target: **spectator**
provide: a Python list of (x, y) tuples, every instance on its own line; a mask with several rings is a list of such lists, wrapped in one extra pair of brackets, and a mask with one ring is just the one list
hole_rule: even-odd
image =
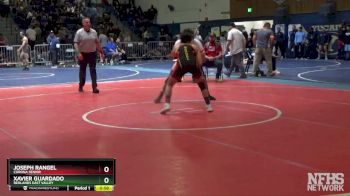
[(197, 28), (194, 32), (194, 38), (198, 40), (203, 44), (204, 42), (203, 38), (200, 33), (199, 29)]
[(143, 32), (142, 37), (144, 42), (146, 42), (150, 41), (151, 37), (151, 36), (148, 29), (147, 29)]
[(311, 27), (307, 35), (307, 44), (305, 58), (309, 58), (314, 59), (317, 57), (317, 35), (313, 28)]
[(295, 35), (297, 31), (297, 29), (295, 25), (293, 25), (293, 27), (291, 31), (289, 33), (289, 50), (290, 54), (289, 57), (294, 58), (295, 58), (295, 49), (294, 51), (295, 45)]
[(149, 16), (149, 20), (154, 21), (157, 15), (158, 11), (152, 4), (151, 7), (148, 11)]
[(115, 60), (119, 60), (117, 58), (121, 56), (121, 53), (118, 52), (117, 46), (115, 42), (114, 41), (113, 36), (110, 36), (108, 41), (104, 49), (105, 53), (107, 59), (105, 60), (109, 59), (110, 61), (110, 63), (112, 66), (115, 61)]
[(276, 38), (276, 42), (275, 46), (276, 46), (275, 52), (275, 56), (279, 56), (277, 55), (279, 49), (281, 53), (281, 57), (284, 58), (285, 56), (285, 44), (284, 46), (285, 41), (285, 37), (283, 32), (282, 32), (280, 27), (277, 28)]
[(345, 59), (345, 42), (347, 29), (346, 31), (346, 25), (342, 25), (342, 26), (338, 34), (338, 50), (337, 59)]
[(34, 27), (32, 24), (26, 31), (27, 39), (28, 37), (28, 42), (30, 46), (32, 51), (34, 50), (34, 48), (36, 41), (36, 30), (35, 32)]
[(208, 24), (208, 17), (206, 17), (204, 22), (202, 22), (199, 26), (198, 24), (197, 28), (202, 38), (205, 39), (207, 35), (211, 32), (211, 28)]
[(108, 36), (113, 35), (114, 37), (118, 37), (121, 31), (117, 26), (113, 25), (113, 23), (110, 23), (110, 26), (108, 32)]
[(204, 47), (205, 53), (205, 63), (202, 65), (208, 68), (209, 67), (217, 67), (216, 77), (216, 81), (220, 81), (219, 80), (221, 76), (223, 64), (222, 61), (222, 49), (221, 44), (217, 42), (216, 37), (217, 36), (213, 33), (210, 33), (209, 40), (209, 41), (205, 43)]
[(349, 26), (348, 24), (346, 29), (344, 41), (345, 43), (344, 42), (345, 46), (344, 49), (346, 54), (345, 55), (345, 59), (348, 59), (349, 58), (350, 50), (350, 24)]
[(8, 44), (8, 40), (7, 39), (4, 35), (0, 33), (0, 46), (4, 46)]
[(105, 30), (102, 30), (99, 36), (99, 40), (101, 44), (102, 49), (104, 49), (106, 46), (108, 42), (108, 38), (106, 34), (105, 35)]
[(36, 25), (38, 26), (35, 26), (34, 31), (35, 29), (36, 35), (36, 43), (42, 43), (42, 31), (40, 27), (41, 26)]
[[(84, 2), (80, 0), (75, 1), (71, 0), (60, 1), (54, 0), (47, 0), (41, 1), (37, 0), (33, 0), (29, 2), (28, 0), (29, 4), (25, 3), (28, 1), (20, 1), (16, 7), (16, 8), (12, 10), (16, 12), (16, 16), (15, 20), (18, 25), (22, 28), (27, 29), (29, 24), (31, 26), (40, 27), (41, 31), (41, 36), (37, 34), (36, 43), (40, 43), (42, 39), (42, 35), (46, 35), (53, 29), (60, 24), (63, 24), (71, 30), (67, 31), (68, 35), (75, 34), (71, 31), (77, 30), (77, 24), (80, 19), (80, 15), (76, 13), (82, 13), (82, 9)], [(67, 36), (60, 41), (66, 42)], [(73, 35), (69, 38), (72, 40)]]
[(121, 41), (118, 37), (116, 40), (117, 49), (120, 54), (121, 54), (120, 63), (124, 63), (128, 60), (127, 58), (126, 51), (120, 47), (120, 41)]
[(124, 42), (131, 42), (131, 33), (130, 32), (126, 33), (126, 35), (124, 37)]
[(321, 53), (324, 52), (325, 60), (328, 60), (328, 52), (331, 39), (331, 35), (328, 33), (323, 29), (321, 29), (318, 38), (318, 58), (316, 59), (320, 59), (321, 57)]
[(254, 48), (253, 40), (254, 32), (251, 37), (250, 35), (247, 40), (246, 47), (247, 49), (251, 49)]
[(110, 5), (109, 4), (108, 0), (101, 0), (101, 3), (106, 6)]
[(52, 30), (51, 29), (49, 36), (47, 38), (47, 42), (49, 45), (50, 57), (51, 55), (52, 68), (57, 68), (58, 64), (58, 56), (60, 45), (59, 46), (59, 41), (58, 36), (57, 38)]
[(297, 59), (303, 59), (304, 54), (304, 50), (306, 38), (306, 35), (304, 31), (303, 33), (303, 28), (301, 27), (300, 26), (298, 32), (296, 32), (294, 41), (295, 47), (296, 60)]
[(142, 15), (144, 15), (144, 13), (141, 7), (139, 5), (136, 10), (136, 13), (141, 16)]
[(113, 3), (112, 3), (115, 8), (116, 6), (116, 8), (120, 6), (120, 4), (119, 0), (113, 0)]
[(164, 29), (165, 28), (161, 28), (160, 30), (159, 37), (159, 41), (166, 41), (167, 37), (166, 39), (167, 35), (166, 37), (166, 33)]
[(10, 12), (9, 0), (4, 1), (6, 0), (2, 1), (4, 2), (0, 2), (0, 13), (1, 17), (3, 17), (7, 18)]
[(255, 33), (255, 29), (252, 28), (250, 33), (249, 34), (248, 38), (246, 40), (246, 49), (251, 49), (255, 47), (253, 43), (253, 37)]
[(244, 26), (243, 26), (241, 31), (245, 39), (248, 40), (248, 36), (249, 38), (247, 31), (246, 31)]
[(33, 13), (30, 11), (28, 11), (26, 18), (26, 22), (28, 25), (31, 24), (31, 23), (33, 19)]
[(59, 39), (62, 44), (66, 44), (67, 43), (68, 29), (66, 27), (62, 26), (61, 25), (58, 29), (58, 31), (57, 35), (59, 38)]

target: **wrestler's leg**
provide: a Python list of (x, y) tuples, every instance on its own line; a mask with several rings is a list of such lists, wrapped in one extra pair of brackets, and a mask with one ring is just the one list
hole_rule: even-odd
[(177, 81), (176, 79), (172, 77), (168, 77), (167, 81), (166, 81), (164, 93), (165, 97), (165, 103), (163, 108), (160, 113), (162, 114), (166, 114), (170, 109), (170, 104), (171, 100), (172, 90), (173, 86), (175, 85)]
[(165, 90), (167, 83), (167, 82), (172, 75), (173, 73), (173, 69), (174, 71), (177, 65), (178, 67), (177, 62), (175, 62), (172, 67), (171, 70), (171, 71), (168, 77), (167, 78), (164, 82), (164, 84), (161, 91), (160, 92), (158, 96), (154, 101), (154, 103), (160, 103), (164, 95)]
[(164, 84), (162, 88), (162, 89), (157, 97), (154, 101), (154, 103), (160, 103), (162, 99), (167, 85), (167, 80), (168, 82), (170, 75), (164, 82)]
[(208, 86), (206, 80), (204, 78), (199, 80), (198, 85), (202, 93), (202, 95), (205, 101), (207, 107), (207, 111), (209, 112), (213, 112), (213, 109), (210, 103), (210, 95), (208, 90)]

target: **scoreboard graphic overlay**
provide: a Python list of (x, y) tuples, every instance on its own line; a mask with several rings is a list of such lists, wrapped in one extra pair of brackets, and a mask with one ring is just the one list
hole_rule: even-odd
[(107, 158), (105, 159), (8, 159), (7, 162), (8, 177), (7, 182), (10, 190), (13, 191), (113, 191), (116, 181), (116, 160), (111, 158)]

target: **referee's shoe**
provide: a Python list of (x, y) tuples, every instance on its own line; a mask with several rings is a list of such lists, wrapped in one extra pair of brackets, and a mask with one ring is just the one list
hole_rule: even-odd
[(94, 88), (92, 92), (96, 94), (98, 94), (100, 92), (99, 89), (95, 88)]
[[(92, 92), (96, 94), (98, 94), (100, 92), (99, 89), (95, 88), (94, 88)], [(84, 92), (83, 87), (81, 86), (79, 86), (79, 92)]]

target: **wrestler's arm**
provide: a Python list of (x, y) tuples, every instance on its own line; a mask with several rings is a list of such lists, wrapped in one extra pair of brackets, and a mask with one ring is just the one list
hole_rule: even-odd
[(27, 43), (28, 42), (27, 38), (24, 37), (22, 42), (22, 46), (21, 44), (20, 49), (19, 47), (17, 51), (20, 52)]
[(197, 67), (200, 68), (201, 68), (204, 62), (205, 58), (205, 53), (203, 49), (201, 49), (197, 46), (193, 44), (192, 45), (192, 46), (195, 51), (196, 57)]
[(171, 52), (171, 56), (175, 59), (179, 58), (178, 57), (178, 54), (179, 44), (175, 44), (173, 47), (172, 51)]

